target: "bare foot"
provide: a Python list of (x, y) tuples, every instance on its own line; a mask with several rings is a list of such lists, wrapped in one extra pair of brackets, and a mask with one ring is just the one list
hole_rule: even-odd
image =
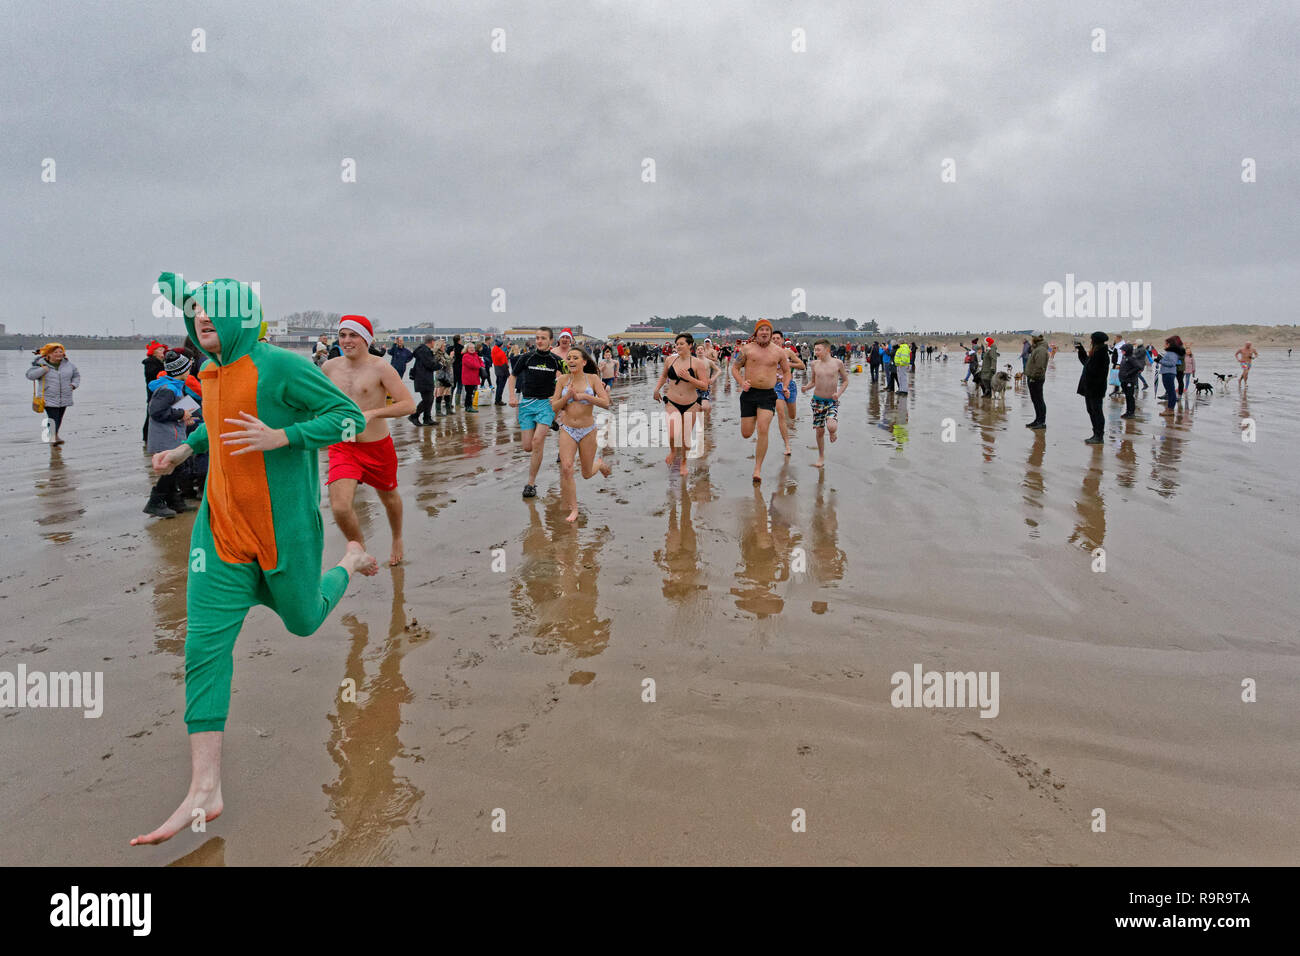
[(579, 509), (575, 507), (567, 517), (566, 521), (570, 522), (574, 522), (579, 516)]
[(761, 475), (757, 471), (753, 476), (753, 483), (757, 484), (761, 483)]
[(393, 541), (390, 559), (390, 567), (396, 567), (403, 561), (404, 555), (404, 548), (402, 539), (398, 538)]
[(159, 827), (150, 833), (138, 836), (130, 841), (130, 845), (155, 845), (164, 842), (185, 828), (191, 825), (196, 818), (195, 810), (202, 810), (201, 819), (206, 823), (215, 819), (222, 813), (223, 805), (219, 781), (214, 788), (192, 790), (168, 819)]
[(378, 563), (375, 558), (366, 553), (362, 544), (355, 541), (349, 541), (344, 555), (338, 566), (345, 568), (350, 574), (358, 572), (366, 576), (372, 576), (378, 573)]
[(602, 475), (607, 478), (611, 476), (613, 469), (611, 465), (602, 459), (599, 468)]
[(833, 429), (829, 430), (829, 438), (832, 443), (837, 442), (837, 430)]
[(683, 477), (688, 476), (688, 463), (686, 457), (683, 455), (679, 469), (679, 474)]
[(785, 449), (784, 454), (789, 457), (792, 453), (789, 443), (787, 442), (785, 445)]
[(675, 449), (671, 451), (665, 459), (665, 463), (671, 466), (674, 462), (676, 455)]
[(812, 467), (821, 468), (824, 466), (824, 459), (820, 459), (812, 465), (814, 466)]

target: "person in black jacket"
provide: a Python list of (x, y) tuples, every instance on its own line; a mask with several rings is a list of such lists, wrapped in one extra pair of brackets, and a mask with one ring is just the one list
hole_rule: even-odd
[(1136, 418), (1136, 395), (1139, 379), (1145, 366), (1145, 359), (1128, 343), (1124, 343), (1120, 349), (1122, 356), (1119, 368), (1119, 375), (1120, 385), (1126, 401), (1126, 412), (1119, 417), (1127, 419)]
[(434, 424), (431, 414), (436, 386), (436, 373), (439, 365), (432, 348), (434, 335), (427, 335), (422, 343), (414, 350), (411, 376), (414, 389), (420, 394), (420, 401), (415, 411), (409, 418), (412, 424), (429, 426)]
[(452, 400), (451, 405), (457, 404), (461, 400), (462, 386), (462, 358), (465, 348), (460, 334), (453, 335), (451, 353), (453, 384), (451, 396)]
[(1083, 367), (1077, 393), (1085, 398), (1086, 407), (1091, 419), (1093, 435), (1084, 441), (1089, 444), (1100, 444), (1104, 442), (1105, 422), (1103, 408), (1110, 363), (1109, 351), (1105, 345), (1109, 336), (1100, 330), (1091, 334), (1091, 351), (1085, 351), (1082, 344), (1076, 340), (1075, 345), (1078, 357)]
[(148, 387), (149, 383), (155, 380), (164, 370), (164, 362), (162, 357), (167, 350), (166, 346), (155, 341), (151, 341), (147, 349), (146, 358), (142, 361), (146, 386), (146, 415), (142, 433), (142, 443), (147, 445), (148, 441), (149, 416), (148, 405), (153, 393)]

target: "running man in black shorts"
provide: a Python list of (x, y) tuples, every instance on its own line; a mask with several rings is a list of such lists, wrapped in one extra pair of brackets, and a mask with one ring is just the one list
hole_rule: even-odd
[(772, 343), (772, 322), (761, 318), (756, 324), (752, 339), (738, 347), (731, 365), (731, 375), (740, 387), (741, 423), (742, 437), (748, 439), (758, 431), (753, 479), (755, 483), (761, 482), (761, 467), (767, 453), (769, 428), (776, 408), (777, 394), (774, 385), (790, 376), (788, 352)]

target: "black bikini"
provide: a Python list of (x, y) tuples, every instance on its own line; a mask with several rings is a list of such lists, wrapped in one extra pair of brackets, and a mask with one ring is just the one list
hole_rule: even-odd
[[(662, 398), (664, 403), (673, 405), (683, 415), (698, 404), (698, 398), (696, 401), (683, 405), (671, 400), (666, 395)], [(667, 377), (673, 381), (680, 382), (681, 378), (675, 370), (675, 360), (668, 366), (667, 373)]]

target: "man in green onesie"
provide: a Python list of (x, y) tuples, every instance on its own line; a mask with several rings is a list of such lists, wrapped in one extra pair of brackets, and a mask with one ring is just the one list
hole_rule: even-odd
[[(153, 456), (154, 471), (165, 475), (195, 453), (209, 452), (209, 474), (192, 532), (187, 587), (186, 720), (191, 742), (192, 776), (188, 795), (160, 828), (131, 840), (132, 845), (162, 843), (198, 818), (208, 822), (221, 814), (220, 757), (230, 697), (234, 644), (249, 608), (260, 604), (273, 608), (291, 633), (304, 636), (315, 632), (344, 594), (352, 572), (375, 575), (378, 563), (356, 542), (350, 542), (339, 565), (322, 574), (323, 526), (320, 510), (318, 448), (354, 439), (366, 426), (365, 414), (308, 359), (258, 340), (263, 308), (250, 285), (224, 278), (188, 288), (179, 274), (163, 273), (158, 280), (160, 292), (184, 312), (187, 333), (207, 359), (199, 373), (205, 422), (180, 447)], [(210, 449), (208, 424), (219, 430), (220, 442)]]

